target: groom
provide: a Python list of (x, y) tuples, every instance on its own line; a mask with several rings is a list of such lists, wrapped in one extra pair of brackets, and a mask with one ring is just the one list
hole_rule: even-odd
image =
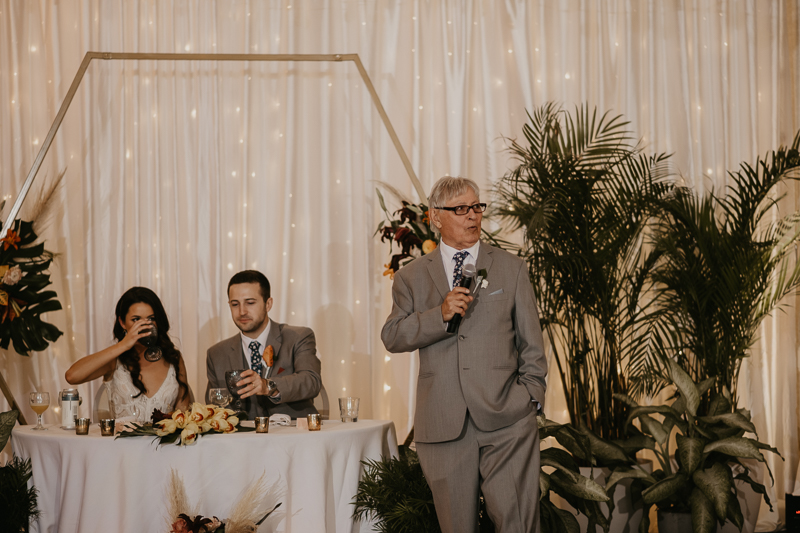
[(289, 415), (293, 419), (317, 412), (313, 404), (313, 399), (319, 393), (321, 386), (321, 364), (316, 354), (316, 343), (313, 331), (309, 328), (286, 325), (271, 321), (268, 316), (273, 304), (268, 279), (260, 271), (246, 270), (233, 275), (228, 285), (228, 301), (233, 321), (241, 333), (212, 346), (207, 352), (207, 369), (208, 385), (206, 393), (207, 402), (210, 388), (226, 388), (225, 371), (246, 368), (239, 383), (241, 398), (246, 400), (244, 409), (251, 420), (256, 416), (268, 416), (278, 413)]

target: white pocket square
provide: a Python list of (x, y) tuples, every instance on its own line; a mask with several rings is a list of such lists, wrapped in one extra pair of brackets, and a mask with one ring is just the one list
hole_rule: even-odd
[(504, 292), (502, 288), (501, 288), (489, 294), (488, 296), (492, 296), (501, 294)]

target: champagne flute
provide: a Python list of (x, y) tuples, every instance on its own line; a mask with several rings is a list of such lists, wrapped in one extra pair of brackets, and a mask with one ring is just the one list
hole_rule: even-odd
[(225, 388), (211, 388), (209, 394), (209, 398), (212, 404), (216, 406), (224, 408), (231, 402), (232, 398), (230, 392)]
[(243, 411), (243, 403), (239, 395), (239, 388), (237, 384), (242, 378), (241, 374), (244, 372), (244, 369), (239, 369), (235, 370), (227, 371), (225, 373), (226, 384), (228, 389), (235, 399), (234, 408), (237, 411)]
[(32, 430), (45, 430), (49, 429), (42, 425), (42, 418), (43, 414), (48, 408), (50, 404), (50, 397), (48, 392), (30, 392), (30, 406), (36, 413), (38, 418), (37, 425)]
[(149, 335), (141, 338), (139, 340), (146, 348), (144, 356), (147, 361), (154, 362), (162, 358), (162, 352), (157, 343), (158, 339), (157, 324), (152, 320), (147, 320), (150, 330)]

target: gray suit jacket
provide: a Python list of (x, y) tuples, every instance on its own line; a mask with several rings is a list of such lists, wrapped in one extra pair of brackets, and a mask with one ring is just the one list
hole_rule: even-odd
[[(269, 377), (274, 380), (280, 393), (281, 401), (277, 404), (265, 396), (250, 397), (244, 400), (248, 418), (252, 419), (256, 416), (268, 416), (279, 413), (290, 415), (293, 419), (317, 412), (313, 404), (313, 398), (317, 396), (321, 387), (321, 363), (316, 354), (316, 344), (313, 331), (309, 328), (286, 325), (272, 321), (266, 345), (272, 345), (274, 353), (274, 363)], [(207, 368), (208, 386), (206, 392), (206, 402), (210, 388), (226, 388), (225, 372), (229, 370), (250, 368), (249, 359), (244, 356), (240, 333), (209, 348), (207, 352)], [(264, 364), (262, 370), (262, 377), (266, 377), (268, 369)]]
[(382, 339), (388, 351), (395, 353), (419, 350), (420, 366), (416, 397), (415, 440), (422, 442), (443, 442), (457, 438), (462, 429), (467, 410), (478, 428), (484, 431), (491, 431), (512, 425), (535, 409), (534, 400), (544, 407), (545, 380), (547, 364), (535, 298), (524, 261), (509, 253), (481, 242), (475, 268), (487, 270), (487, 287), (481, 289), (462, 320), (457, 334), (447, 334), (440, 307), (450, 289), (439, 249), (410, 263), (395, 274), (393, 288), (393, 308), (382, 330)]

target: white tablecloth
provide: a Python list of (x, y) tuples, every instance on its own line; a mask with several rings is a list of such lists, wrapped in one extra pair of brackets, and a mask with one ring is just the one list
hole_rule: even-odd
[(47, 431), (33, 431), (31, 425), (13, 428), (11, 443), (16, 455), (32, 459), (33, 483), (39, 492), (38, 503), (42, 518), (32, 528), (33, 532), (61, 533), (122, 532), (168, 532), (166, 494), (171, 467), (183, 477), (189, 502), (197, 505), (201, 514), (226, 518), (243, 490), (265, 473), (268, 486), (276, 482), (283, 492), (279, 511), (259, 528), (259, 532), (272, 531), (306, 533), (371, 531), (371, 525), (352, 522), (353, 501), (363, 467), (360, 461), (398, 454), (394, 424), (389, 421), (360, 420), (354, 423), (326, 420), (318, 433), (291, 427), (271, 427), (269, 434), (245, 433), (200, 436), (196, 445), (185, 447), (170, 445), (157, 447), (151, 437), (123, 438), (100, 437), (98, 424), (93, 424), (87, 437), (53, 426)]

